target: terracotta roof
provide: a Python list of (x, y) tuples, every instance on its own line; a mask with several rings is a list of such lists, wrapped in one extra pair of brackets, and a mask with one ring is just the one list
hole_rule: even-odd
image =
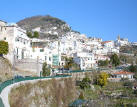
[(122, 75), (123, 74), (124, 75), (133, 74), (135, 73), (124, 71), (120, 71), (118, 72), (112, 73), (118, 75)]
[(110, 42), (112, 41), (103, 41), (105, 42), (101, 42), (101, 44), (105, 44)]

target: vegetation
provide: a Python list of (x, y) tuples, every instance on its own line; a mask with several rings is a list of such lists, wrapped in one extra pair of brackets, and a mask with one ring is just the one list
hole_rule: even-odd
[(110, 63), (111, 61), (112, 65), (117, 66), (120, 64), (120, 60), (117, 54), (113, 54), (110, 58)]
[(108, 84), (107, 83), (108, 74), (104, 72), (103, 72), (101, 73), (100, 73), (99, 77), (97, 79), (97, 84), (101, 86), (102, 87)]
[(121, 64), (125, 64), (130, 63), (128, 64), (136, 63), (137, 65), (137, 56), (126, 55), (121, 53), (119, 56), (120, 62)]
[(39, 38), (39, 34), (36, 30), (33, 35), (34, 38)]
[(36, 105), (34, 106), (39, 107), (67, 107), (69, 103), (73, 101), (78, 97), (76, 93), (76, 88), (74, 84), (74, 83), (71, 78), (68, 78), (64, 79), (59, 79), (45, 80), (39, 81), (35, 83), (28, 83), (23, 85), (23, 84), (17, 87), (12, 89), (10, 94), (9, 97), (10, 107), (28, 107)]
[(32, 33), (28, 31), (27, 30), (27, 35), (29, 38), (33, 38)]
[(83, 79), (80, 84), (81, 85), (79, 85), (81, 89), (90, 88), (90, 86), (91, 80), (87, 77), (83, 78)]
[[(42, 33), (40, 33), (40, 38), (44, 38), (55, 39), (59, 38), (57, 37), (63, 35), (64, 35), (72, 29), (68, 26), (67, 26), (66, 22), (63, 21), (63, 20), (47, 15), (45, 16), (35, 16), (28, 18), (25, 19), (20, 21), (17, 23), (18, 25), (26, 30), (31, 31), (36, 28), (39, 27), (40, 27), (40, 30), (43, 31), (45, 31)], [(58, 34), (58, 36), (56, 35), (53, 34), (55, 33), (48, 34), (50, 33), (44, 33), (46, 32), (50, 32), (49, 31), (53, 32), (57, 32)]]
[(81, 68), (74, 62), (72, 57), (69, 58), (65, 57), (65, 63), (64, 68), (66, 69), (79, 70)]
[(104, 60), (99, 60), (98, 63), (99, 66), (108, 66), (109, 62), (108, 60), (102, 61)]
[(36, 30), (32, 35), (32, 32), (28, 31), (27, 32), (27, 36), (30, 38), (39, 38), (39, 34)]
[(42, 75), (45, 76), (49, 76), (50, 74), (50, 68), (48, 67), (46, 62), (44, 62), (42, 68)]
[(79, 98), (78, 99), (84, 100), (84, 96), (83, 92), (80, 92)]
[(128, 69), (130, 72), (135, 72), (133, 73), (137, 72), (137, 66), (132, 64)]
[(0, 56), (2, 56), (4, 55), (2, 54), (7, 55), (9, 50), (8, 42), (2, 41), (0, 41)]
[(10, 71), (12, 71), (12, 66), (9, 60), (3, 57), (0, 57), (0, 82), (2, 82), (12, 78), (13, 74), (14, 73)]
[(135, 57), (137, 53), (137, 46), (123, 46), (120, 48), (120, 52), (123, 53), (134, 54)]

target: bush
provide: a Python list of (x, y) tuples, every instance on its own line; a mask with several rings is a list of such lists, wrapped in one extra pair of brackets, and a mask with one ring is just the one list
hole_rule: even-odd
[(50, 67), (49, 69), (46, 62), (44, 62), (42, 68), (42, 75), (45, 76), (49, 76), (50, 74)]
[(91, 80), (87, 77), (83, 78), (83, 79), (80, 84), (80, 87), (81, 89), (90, 88), (90, 86)]
[(0, 41), (0, 55), (3, 56), (3, 54), (6, 55), (8, 54), (9, 48), (8, 42), (2, 41)]
[(32, 33), (28, 31), (27, 30), (27, 35), (29, 38), (33, 38)]
[(36, 31), (35, 31), (33, 36), (34, 38), (38, 38), (39, 37), (39, 33)]
[(30, 38), (38, 38), (39, 36), (39, 34), (36, 30), (32, 35), (32, 32), (27, 31), (27, 36)]
[(108, 74), (104, 72), (103, 72), (101, 73), (100, 73), (99, 77), (97, 79), (97, 84), (101, 86), (101, 87), (107, 85), (107, 82)]
[(98, 63), (99, 66), (108, 66), (109, 62), (108, 60), (102, 61), (104, 60), (99, 60)]
[(83, 92), (80, 92), (79, 98), (78, 99), (84, 100), (84, 96)]
[(133, 72), (137, 72), (137, 66), (132, 65), (129, 67), (129, 71)]

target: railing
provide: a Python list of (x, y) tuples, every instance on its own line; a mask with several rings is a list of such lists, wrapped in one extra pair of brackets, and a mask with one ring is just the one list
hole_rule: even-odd
[(56, 75), (58, 76), (54, 76), (40, 77), (22, 77), (14, 79), (8, 80), (0, 84), (0, 93), (1, 93), (3, 89), (9, 85), (19, 82), (29, 80), (43, 79), (50, 78), (60, 78), (67, 77), (71, 77), (71, 75)]

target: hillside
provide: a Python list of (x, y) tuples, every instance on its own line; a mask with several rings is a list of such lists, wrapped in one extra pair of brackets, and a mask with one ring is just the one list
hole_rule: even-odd
[(64, 79), (56, 79), (39, 81), (35, 83), (28, 83), (24, 85), (21, 85), (12, 89), (10, 94), (9, 96), (10, 106), (13, 107), (67, 107), (69, 103), (73, 101), (76, 97), (77, 99), (77, 93), (76, 88), (71, 78), (68, 78)]
[(72, 29), (67, 25), (68, 24), (64, 21), (63, 21), (60, 19), (47, 15), (45, 16), (35, 16), (27, 18), (24, 19), (18, 22), (17, 21), (18, 26), (19, 26), (24, 29), (28, 31), (38, 31), (40, 33), (40, 37), (41, 39), (44, 38), (54, 39), (58, 37), (57, 35), (62, 36), (60, 35), (64, 35)]
[(11, 68), (12, 70), (10, 62), (6, 59), (2, 57), (0, 57), (0, 82), (2, 82), (8, 79), (12, 78), (12, 75)]
[(137, 53), (137, 46), (132, 46), (128, 45), (130, 46), (123, 46), (120, 48), (120, 52), (123, 53), (127, 53), (136, 55)]

